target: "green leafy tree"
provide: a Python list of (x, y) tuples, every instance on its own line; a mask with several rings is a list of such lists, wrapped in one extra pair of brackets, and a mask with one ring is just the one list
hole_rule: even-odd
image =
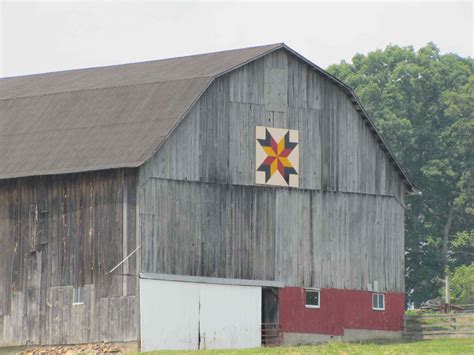
[(474, 145), (474, 60), (453, 54), (441, 55), (439, 50), (432, 42), (417, 51), (412, 47), (387, 46), (384, 50), (377, 50), (366, 55), (356, 54), (352, 59), (352, 63), (343, 62), (329, 67), (328, 71), (352, 87), (370, 114), (394, 153), (422, 191), (422, 195), (408, 198), (406, 214), (406, 289), (409, 299), (418, 305), (423, 301), (438, 296), (446, 266), (453, 267), (469, 263), (473, 260), (468, 247), (451, 242), (474, 229), (474, 170), (473, 165)]
[(451, 264), (455, 266), (460, 265), (466, 265), (470, 263), (474, 260), (474, 230), (469, 231), (463, 231), (458, 233), (450, 242), (450, 246), (449, 251), (451, 255), (450, 256), (452, 260)]
[(463, 265), (455, 268), (453, 272), (450, 272), (450, 289), (451, 299), (452, 303), (461, 304), (474, 304), (474, 262), (469, 265)]

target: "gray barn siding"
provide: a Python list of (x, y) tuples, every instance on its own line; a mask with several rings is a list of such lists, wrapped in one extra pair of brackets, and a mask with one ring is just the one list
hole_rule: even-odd
[(384, 196), (328, 192), (312, 190), (277, 188), (264, 188), (248, 186), (178, 181), (152, 178), (146, 183), (145, 194), (140, 210), (146, 210), (149, 223), (142, 236), (144, 253), (142, 260), (142, 272), (150, 272), (202, 276), (283, 281), (286, 285), (327, 287), (351, 289), (367, 289), (368, 284), (377, 280), (381, 290), (404, 292), (404, 255), (403, 241), (404, 209), (396, 199)]
[[(141, 168), (139, 180), (142, 251), (142, 271), (283, 281), (288, 285), (367, 289), (376, 280), (382, 290), (404, 292), (404, 210), (403, 203), (404, 187), (396, 171), (345, 93), (330, 81), (284, 50), (279, 50), (215, 80), (158, 152)], [(258, 125), (295, 129), (300, 132), (300, 189), (275, 188), (255, 185), (255, 129)]]
[(371, 131), (360, 117), (347, 95), (337, 86), (282, 49), (257, 60), (218, 79), (212, 84), (161, 148), (141, 169), (140, 179), (142, 183), (151, 176), (171, 179), (249, 185), (255, 185), (255, 126), (260, 125), (300, 130), (300, 188), (333, 191), (356, 192), (395, 196), (403, 203), (404, 188), (400, 178), (384, 152), (380, 148)]
[[(107, 340), (112, 341), (137, 340), (136, 277), (121, 277), (122, 267), (113, 275), (105, 274), (136, 246), (135, 233), (136, 177), (133, 171), (115, 170), (111, 171), (4, 180), (0, 182), (0, 345), (81, 343)], [(73, 287), (85, 286), (84, 305), (72, 305)], [(128, 265), (128, 272), (136, 275), (136, 260), (132, 258)], [(123, 206), (123, 187), (127, 184), (127, 206)], [(127, 224), (123, 224), (122, 215), (126, 210)], [(124, 240), (122, 229), (125, 225), (127, 229)]]

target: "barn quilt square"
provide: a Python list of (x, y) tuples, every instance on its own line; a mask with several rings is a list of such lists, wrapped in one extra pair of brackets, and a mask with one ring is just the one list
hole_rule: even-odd
[(256, 129), (256, 183), (267, 185), (298, 187), (299, 183), (298, 175), (299, 167), (299, 136), (297, 130), (285, 129), (257, 126)]

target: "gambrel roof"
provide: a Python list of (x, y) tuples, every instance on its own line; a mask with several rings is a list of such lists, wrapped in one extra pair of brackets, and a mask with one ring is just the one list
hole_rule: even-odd
[(413, 192), (413, 185), (377, 131), (372, 121), (350, 88), (282, 43), (262, 46), (146, 62), (0, 79), (0, 179), (39, 175), (70, 173), (115, 168), (138, 167), (152, 156), (214, 79), (278, 49), (284, 48), (330, 79), (345, 91), (408, 187)]

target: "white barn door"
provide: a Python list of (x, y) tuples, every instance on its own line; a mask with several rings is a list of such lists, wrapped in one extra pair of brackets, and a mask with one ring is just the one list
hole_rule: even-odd
[(238, 286), (207, 284), (200, 284), (200, 349), (250, 348), (260, 346), (261, 342), (261, 287)]
[(152, 280), (146, 280), (142, 279), (140, 282), (140, 313), (141, 335), (141, 347), (143, 351), (158, 349), (179, 350), (198, 350), (199, 326), (199, 288), (197, 284), (180, 282)]
[(214, 349), (259, 347), (261, 343), (261, 287), (213, 284), (162, 280), (140, 279), (140, 288), (141, 350), (146, 351), (158, 349), (177, 350)]

